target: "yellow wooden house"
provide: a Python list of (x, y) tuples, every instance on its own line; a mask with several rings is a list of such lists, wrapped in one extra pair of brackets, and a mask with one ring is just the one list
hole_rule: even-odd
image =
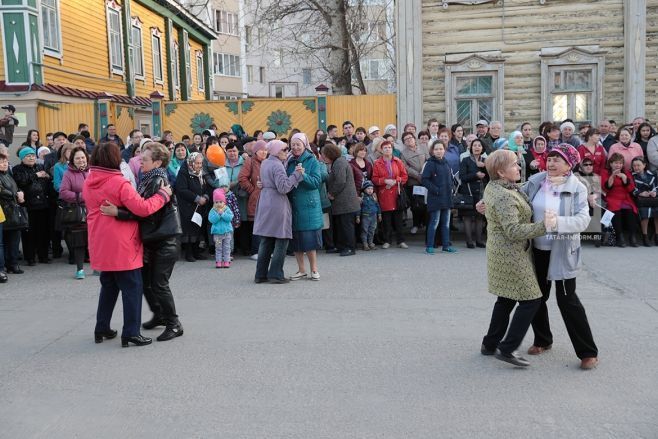
[(174, 0), (0, 0), (0, 101), (2, 105), (14, 104), (20, 124), (15, 133), (14, 146), (24, 141), (28, 128), (40, 129), (42, 139), (48, 131), (60, 130), (70, 133), (76, 132), (80, 122), (88, 123), (96, 139), (104, 134), (107, 124), (116, 123), (120, 135), (125, 136), (131, 129), (139, 128), (148, 133), (158, 133), (159, 108), (150, 97), (172, 101), (206, 100), (211, 98), (211, 41), (217, 37), (215, 32)]

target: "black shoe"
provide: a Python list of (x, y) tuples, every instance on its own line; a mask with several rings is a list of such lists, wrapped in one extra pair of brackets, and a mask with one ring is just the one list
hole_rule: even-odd
[(36, 265), (36, 261), (34, 260), (27, 260), (27, 265), (30, 266), (34, 266)]
[(268, 282), (268, 279), (266, 278), (255, 278), (255, 283), (260, 284), (260, 283), (264, 283)]
[(95, 339), (95, 343), (102, 343), (104, 338), (109, 340), (114, 338), (118, 335), (116, 330), (109, 329), (111, 330), (100, 332), (96, 332), (94, 333)]
[(476, 248), (475, 244), (471, 242), (470, 242), (468, 243), (467, 244), (467, 248), (472, 249)]
[(339, 252), (337, 248), (333, 247), (326, 249), (326, 253), (329, 254), (337, 253)]
[(162, 317), (156, 316), (155, 315), (148, 321), (143, 323), (142, 326), (144, 329), (149, 330), (156, 328), (158, 326), (166, 326), (166, 322)]
[(286, 278), (270, 278), (272, 279), (268, 279), (268, 283), (273, 284), (285, 284), (290, 282), (290, 280)]
[(476, 242), (476, 247), (479, 248), (486, 248), (486, 244), (483, 242)]
[(355, 255), (355, 250), (351, 249), (347, 249), (340, 252), (340, 256), (350, 256)]
[(44, 258), (46, 259), (39, 259), (39, 263), (42, 264), (50, 264), (52, 263), (52, 259), (48, 258)]
[(199, 254), (194, 254), (194, 258), (197, 260), (206, 260), (207, 258), (206, 256), (201, 253), (197, 253)]
[(17, 265), (15, 265), (15, 266), (7, 268), (7, 273), (14, 274), (22, 274), (25, 272)]
[(60, 251), (54, 251), (52, 255), (53, 259), (57, 259), (61, 258), (63, 254), (63, 250), (58, 250)]
[(491, 356), (495, 354), (496, 350), (494, 349), (488, 349), (483, 343), (481, 346), (481, 351), (480, 349), (481, 354), (487, 356)]
[(516, 352), (512, 352), (511, 354), (502, 353), (499, 349), (496, 349), (495, 354), (495, 358), (519, 367), (526, 367), (530, 365), (530, 364), (527, 360), (520, 356)]
[(191, 254), (187, 254), (185, 257), (185, 260), (188, 262), (196, 262), (196, 258)]
[(140, 334), (140, 335), (128, 337), (121, 337), (122, 343), (122, 347), (128, 347), (130, 342), (138, 346), (143, 346), (148, 345), (152, 343), (152, 339), (147, 337), (145, 337)]
[(0, 272), (0, 283), (6, 283), (8, 280), (7, 274), (3, 272)]
[(643, 246), (646, 247), (651, 247), (651, 245), (649, 239), (647, 235), (643, 235)]
[(169, 326), (157, 337), (157, 341), (167, 341), (172, 339), (183, 335), (184, 331), (181, 325), (176, 325), (174, 326)]
[(638, 246), (637, 240), (636, 240), (635, 236), (631, 236), (629, 240), (630, 242), (630, 247), (637, 248)]

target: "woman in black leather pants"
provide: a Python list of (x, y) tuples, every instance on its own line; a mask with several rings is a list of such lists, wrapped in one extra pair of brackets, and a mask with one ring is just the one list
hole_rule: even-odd
[[(144, 296), (153, 314), (152, 319), (142, 324), (143, 329), (152, 329), (158, 326), (165, 326), (164, 332), (157, 337), (157, 341), (166, 341), (183, 335), (183, 328), (178, 318), (173, 296), (169, 286), (169, 280), (178, 257), (177, 234), (152, 242), (144, 242), (144, 263), (142, 271)], [(168, 150), (163, 144), (151, 142), (142, 146), (142, 159), (140, 183), (137, 189), (139, 194), (146, 200), (157, 193), (161, 186), (168, 185), (167, 168), (170, 159)], [(130, 212), (111, 205), (100, 206), (104, 215), (117, 216), (119, 220), (133, 219), (137, 218)], [(152, 218), (161, 215), (166, 206), (159, 211), (153, 214)]]

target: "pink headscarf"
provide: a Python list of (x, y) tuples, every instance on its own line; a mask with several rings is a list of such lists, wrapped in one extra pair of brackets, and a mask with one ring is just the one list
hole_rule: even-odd
[(267, 143), (267, 150), (270, 155), (276, 156), (283, 148), (287, 147), (287, 146), (284, 142), (275, 139)]
[(304, 145), (306, 149), (312, 152), (309, 143), (307, 136), (303, 133), (300, 132), (293, 135), (290, 141), (292, 142), (293, 140), (297, 139), (301, 141)]

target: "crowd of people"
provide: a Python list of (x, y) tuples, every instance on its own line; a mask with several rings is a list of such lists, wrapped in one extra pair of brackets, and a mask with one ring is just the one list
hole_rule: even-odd
[[(638, 246), (638, 229), (644, 245), (658, 244), (658, 208), (656, 204), (658, 156), (658, 135), (642, 117), (614, 131), (613, 121), (603, 120), (595, 127), (582, 123), (577, 131), (573, 121), (542, 122), (535, 137), (532, 125), (526, 122), (505, 138), (501, 122), (480, 120), (473, 134), (457, 123), (448, 128), (431, 118), (423, 130), (408, 122), (399, 133), (396, 126), (357, 128), (350, 122), (316, 131), (311, 138), (294, 128), (287, 138), (261, 129), (248, 136), (238, 124), (221, 133), (217, 126), (176, 140), (168, 130), (158, 139), (133, 129), (124, 143), (112, 124), (98, 143), (92, 139), (87, 124), (81, 123), (77, 133), (47, 133), (43, 144), (39, 131), (31, 129), (22, 145), (13, 148), (20, 163), (9, 168), (9, 145), (0, 145), (0, 204), (6, 221), (1, 223), (0, 282), (6, 282), (9, 274), (23, 273), (19, 263), (21, 243), (23, 262), (29, 266), (63, 257), (63, 239), (77, 279), (85, 279), (85, 261), (102, 277), (95, 341), (117, 336), (108, 323), (120, 290), (124, 304), (123, 344), (144, 345), (152, 341), (140, 335), (141, 293), (145, 296), (154, 316), (143, 328), (166, 327), (158, 340), (169, 340), (183, 334), (168, 281), (179, 255), (191, 263), (214, 256), (214, 268), (229, 269), (234, 257), (243, 255), (256, 261), (255, 282), (276, 284), (305, 279), (320, 281), (318, 251), (346, 256), (392, 246), (407, 250), (407, 237), (424, 229), (426, 254), (458, 252), (450, 234), (462, 223), (466, 248), (488, 248), (500, 220), (477, 208), (492, 182), (532, 183), (534, 176), (576, 179), (586, 188), (587, 225), (581, 230), (567, 233), (590, 233), (598, 245)], [(505, 333), (502, 326), (511, 311), (509, 302), (500, 301), (482, 351), (492, 352)], [(490, 157), (497, 151), (507, 151), (518, 167), (518, 175), (491, 175)], [(529, 308), (545, 309), (547, 278), (576, 292), (563, 273), (553, 278), (547, 267), (540, 282), (543, 303)], [(570, 166), (563, 176), (551, 176), (552, 152), (563, 152)], [(551, 247), (544, 241), (535, 245), (535, 260), (550, 260)], [(525, 240), (546, 234), (548, 223), (542, 228), (536, 225), (519, 235)], [(296, 273), (286, 277), (283, 268), (286, 254), (295, 255)], [(535, 344), (540, 351), (551, 344), (550, 330), (543, 329)], [(614, 214), (608, 228), (599, 221), (602, 210)], [(584, 358), (596, 358), (593, 341), (585, 348)], [(514, 339), (500, 349), (503, 356), (511, 355)], [(559, 212), (557, 223), (574, 212)], [(541, 224), (544, 211), (538, 216), (532, 224)]]

